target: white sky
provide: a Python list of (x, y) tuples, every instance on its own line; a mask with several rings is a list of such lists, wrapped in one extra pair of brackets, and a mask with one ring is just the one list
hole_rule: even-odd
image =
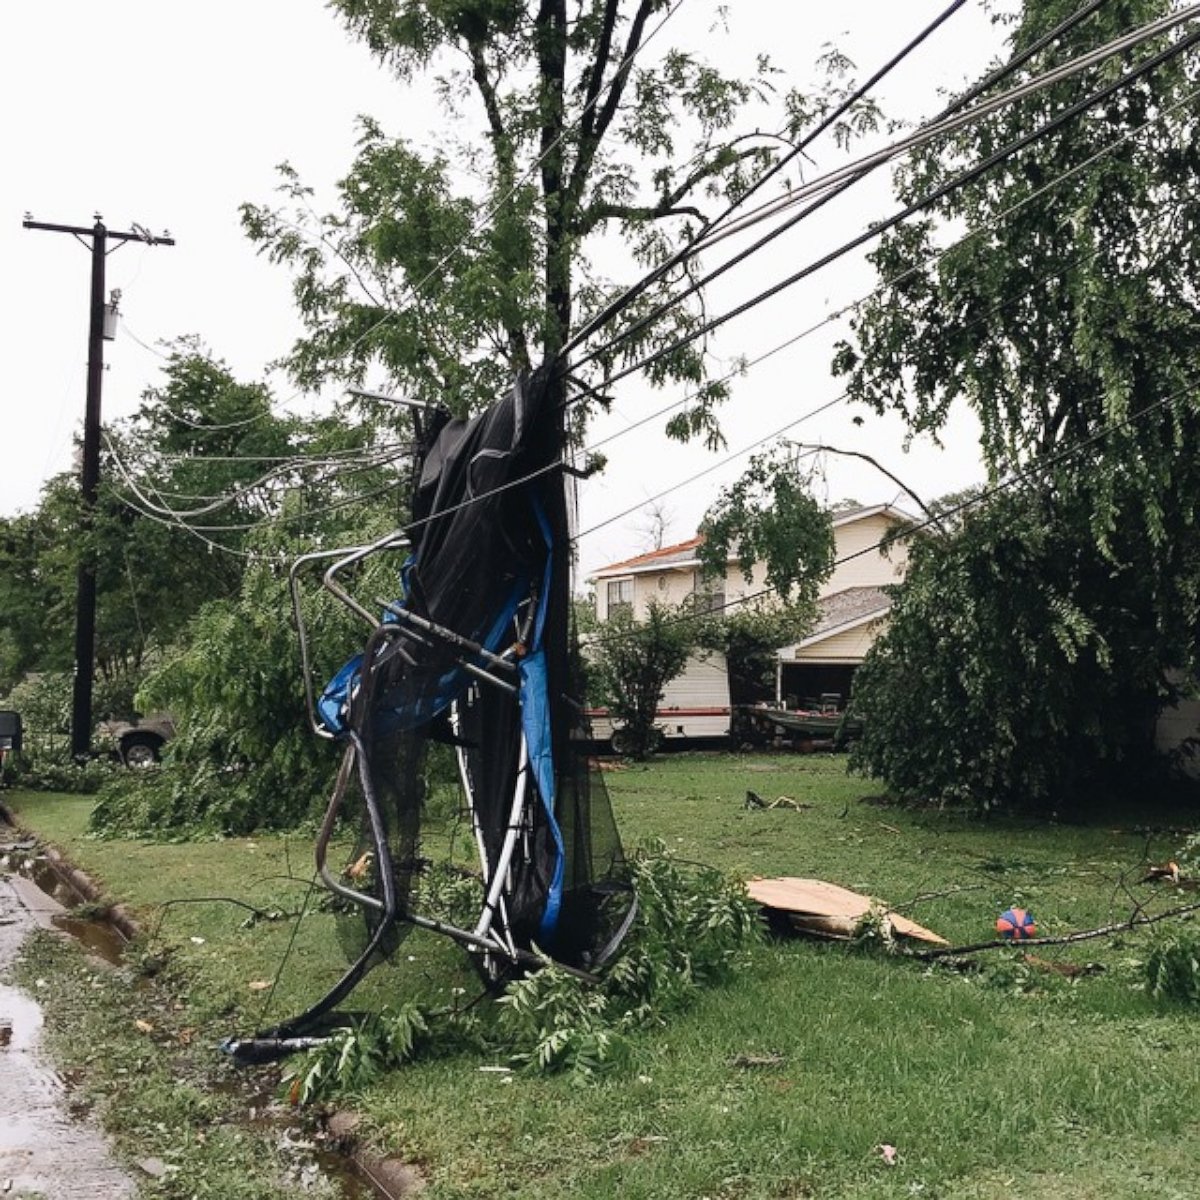
[[(377, 67), (318, 0), (210, 0), (202, 5), (120, 0), (105, 5), (61, 0), (51, 4), (5, 4), (0, 15), (0, 160), (7, 164), (0, 182), (0, 381), (0, 514), (34, 507), (42, 482), (67, 466), (84, 404), (90, 256), (73, 237), (22, 229), (25, 211), (42, 221), (89, 226), (96, 212), (115, 230), (135, 222), (176, 237), (176, 247), (127, 246), (109, 255), (107, 285), (122, 290), (123, 327), (117, 342), (107, 343), (103, 414), (110, 419), (132, 413), (143, 390), (158, 381), (160, 360), (144, 346), (195, 332), (244, 379), (261, 378), (298, 333), (287, 272), (260, 259), (240, 231), (238, 204), (272, 200), (276, 164), (288, 159), (316, 191), (318, 209), (333, 205), (333, 185), (352, 163), (356, 114), (371, 113), (390, 132), (423, 141), (437, 130), (438, 114)], [(833, 41), (868, 75), (943, 7), (943, 0), (842, 0), (837, 4), (733, 0), (728, 35), (708, 32), (709, 0), (687, 0), (658, 42), (698, 42), (719, 65), (742, 61), (750, 51), (766, 47), (793, 83), (805, 83), (823, 43)], [(842, 405), (794, 430), (793, 437), (869, 452), (927, 498), (981, 478), (972, 423), (965, 416), (947, 432), (945, 451), (922, 442), (905, 454), (900, 425)], [(827, 367), (835, 331), (826, 329), (739, 380), (723, 421), (731, 450), (738, 450), (841, 392)], [(610, 443), (606, 475), (583, 486), (580, 529), (588, 530), (718, 461), (698, 447), (668, 444), (658, 422)], [(999, 36), (977, 3), (968, 5), (892, 77), (878, 95), (889, 115), (914, 120), (940, 109), (939, 91), (974, 77), (999, 47)], [(721, 331), (718, 353), (753, 358), (871, 289), (872, 272), (859, 259), (844, 261)], [(892, 208), (882, 180), (835, 203), (828, 218), (782, 240), (710, 295), (710, 311), (719, 312), (805, 264)], [(665, 498), (669, 542), (688, 538), (708, 505), (746, 463), (743, 457)], [(585, 571), (647, 549), (646, 514), (637, 511), (582, 539), (580, 560)], [(828, 468), (828, 499), (895, 500), (896, 486), (864, 464), (834, 459)], [(632, 381), (620, 388), (613, 414), (594, 430), (602, 438), (680, 395), (651, 392)], [(276, 397), (307, 406), (283, 380), (275, 380)]]

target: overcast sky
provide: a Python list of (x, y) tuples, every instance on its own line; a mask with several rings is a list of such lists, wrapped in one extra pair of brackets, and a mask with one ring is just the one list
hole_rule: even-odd
[[(271, 200), (279, 161), (290, 161), (327, 205), (353, 157), (356, 114), (371, 113), (388, 131), (422, 141), (436, 136), (438, 113), (380, 70), (319, 0), (211, 0), (203, 4), (61, 0), (51, 4), (4, 5), (0, 21), (0, 97), (5, 115), (0, 193), (0, 381), (0, 514), (34, 507), (42, 482), (69, 465), (85, 391), (89, 263), (87, 249), (70, 236), (21, 229), (24, 212), (41, 220), (89, 226), (98, 212), (113, 230), (135, 223), (175, 236), (175, 247), (125, 246), (108, 259), (108, 287), (121, 288), (124, 319), (119, 339), (106, 345), (105, 418), (127, 415), (160, 373), (155, 347), (182, 334), (197, 334), (244, 379), (260, 379), (298, 333), (286, 272), (258, 258), (238, 226), (239, 203)], [(724, 420), (729, 450), (718, 456), (666, 443), (659, 421), (604, 446), (611, 467), (603, 478), (586, 483), (581, 500), (582, 529), (581, 560), (585, 571), (647, 548), (645, 511), (611, 520), (840, 393), (827, 367), (837, 330), (831, 327), (740, 378)], [(728, 35), (710, 33), (708, 0), (687, 0), (659, 39), (698, 42), (720, 63), (742, 62), (752, 49), (767, 48), (795, 83), (807, 81), (823, 43), (834, 41), (867, 75), (943, 7), (943, 0), (843, 0), (835, 5), (773, 0), (733, 0)], [(794, 429), (792, 436), (868, 452), (930, 497), (981, 478), (971, 421), (964, 417), (949, 430), (944, 451), (923, 442), (904, 452), (901, 427), (840, 405)], [(969, 4), (882, 88), (879, 97), (889, 115), (914, 120), (938, 111), (943, 90), (975, 76), (999, 48), (999, 35), (978, 4)], [(871, 289), (871, 273), (860, 261), (839, 264), (721, 331), (718, 354), (754, 358)], [(717, 313), (783, 276), (890, 210), (883, 183), (852, 192), (824, 222), (781, 242), (713, 293), (709, 309)], [(736, 479), (743, 457), (664, 497), (670, 541), (686, 539), (721, 487)], [(828, 465), (828, 497), (877, 502), (896, 498), (896, 486), (864, 464), (834, 460)], [(678, 396), (647, 391), (633, 382), (620, 388), (613, 414), (595, 428), (596, 438), (608, 436)], [(316, 404), (276, 379), (276, 397), (294, 407)]]

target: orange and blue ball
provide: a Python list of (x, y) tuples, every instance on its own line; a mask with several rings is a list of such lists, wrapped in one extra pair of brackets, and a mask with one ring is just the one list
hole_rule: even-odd
[(996, 928), (1001, 937), (1010, 940), (1017, 941), (1033, 938), (1036, 934), (1036, 925), (1032, 914), (1021, 908), (1014, 907), (1005, 911), (996, 921)]

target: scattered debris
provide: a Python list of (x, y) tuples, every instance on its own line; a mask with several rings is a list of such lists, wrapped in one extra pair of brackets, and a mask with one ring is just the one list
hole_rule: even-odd
[(778, 808), (789, 808), (795, 811), (799, 811), (803, 809), (811, 809), (813, 805), (806, 802), (800, 802), (786, 796), (780, 796), (772, 801), (768, 801), (755, 792), (747, 789), (744, 805), (744, 809), (757, 809), (772, 810)]
[(893, 1167), (897, 1165), (898, 1157), (898, 1152), (896, 1147), (885, 1143), (875, 1147), (886, 1166)]
[(162, 1159), (155, 1157), (150, 1157), (138, 1160), (137, 1165), (144, 1173), (154, 1179), (162, 1179), (177, 1168), (168, 1165)]
[(738, 1054), (729, 1059), (729, 1065), (734, 1068), (747, 1069), (768, 1068), (782, 1065), (786, 1061), (783, 1055), (775, 1053), (758, 1055), (750, 1054)]
[[(772, 913), (782, 914), (797, 931), (829, 938), (846, 939), (853, 937), (860, 922), (877, 903), (870, 897), (822, 880), (789, 877), (751, 880), (746, 886), (750, 897)], [(883, 906), (885, 918), (894, 934), (943, 946), (949, 945), (945, 938)]]
[(361, 881), (367, 874), (374, 856), (373, 852), (367, 850), (352, 864), (346, 868), (344, 874), (354, 881)]
[(1150, 866), (1140, 881), (1144, 883), (1167, 879), (1174, 884), (1178, 884), (1181, 878), (1179, 865), (1174, 861), (1169, 861), (1164, 864)]

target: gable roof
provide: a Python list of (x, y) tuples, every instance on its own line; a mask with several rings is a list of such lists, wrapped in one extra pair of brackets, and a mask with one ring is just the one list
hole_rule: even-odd
[(797, 649), (810, 646), (884, 616), (890, 610), (892, 601), (885, 588), (874, 586), (860, 586), (846, 589), (823, 598), (818, 603), (819, 613), (816, 623), (805, 637), (793, 646), (779, 649), (778, 657), (792, 657)]
[(916, 519), (911, 514), (889, 503), (877, 504), (879, 505), (859, 506), (831, 513), (832, 524), (835, 528), (877, 515), (881, 515), (896, 523), (913, 521)]
[(686, 541), (646, 553), (602, 567), (593, 573), (591, 578), (598, 578), (614, 574), (626, 574), (649, 570), (664, 569), (694, 565), (698, 563), (698, 550), (704, 539), (698, 535)]
[[(601, 567), (590, 574), (589, 579), (593, 580), (618, 575), (634, 574), (699, 566), (698, 550), (704, 539), (701, 534), (686, 541)], [(911, 515), (890, 504), (863, 506), (830, 514), (834, 528), (879, 515), (897, 523), (912, 521)], [(730, 555), (730, 562), (736, 561), (736, 555)]]

